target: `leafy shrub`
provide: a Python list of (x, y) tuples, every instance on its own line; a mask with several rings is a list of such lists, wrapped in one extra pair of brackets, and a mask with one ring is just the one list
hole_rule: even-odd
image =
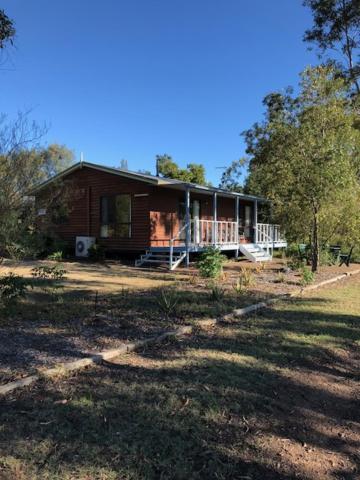
[(60, 262), (63, 260), (63, 252), (61, 251), (56, 251), (47, 256), (48, 260), (50, 260)]
[(286, 258), (291, 258), (300, 256), (299, 255), (298, 244), (294, 243), (290, 243), (285, 250), (285, 254)]
[(31, 284), (30, 282), (23, 277), (10, 272), (9, 274), (0, 278), (0, 299), (1, 303), (5, 306), (10, 306), (16, 303), (20, 298), (25, 297), (27, 290)]
[(210, 292), (210, 296), (211, 300), (218, 302), (220, 302), (224, 299), (225, 293), (225, 288), (218, 284), (214, 282), (212, 282), (209, 284)]
[(94, 261), (101, 261), (105, 260), (105, 248), (100, 245), (95, 243), (89, 247), (88, 252), (88, 258)]
[(339, 262), (338, 258), (328, 249), (325, 248), (320, 250), (320, 254), (319, 259), (320, 266), (330, 266), (338, 264)]
[(224, 263), (226, 262), (227, 258), (223, 255), (219, 249), (213, 248), (207, 248), (201, 255), (200, 259), (197, 263), (201, 276), (205, 278), (217, 278), (222, 272)]
[(54, 265), (56, 266), (41, 266), (33, 268), (31, 271), (33, 278), (45, 280), (62, 280), (66, 278), (65, 276), (67, 272), (66, 270), (58, 265)]
[(10, 258), (17, 261), (20, 261), (24, 259), (26, 255), (26, 252), (23, 246), (17, 243), (12, 243), (7, 245), (6, 245), (5, 249)]
[(161, 288), (158, 295), (156, 299), (159, 307), (167, 319), (174, 316), (179, 299), (177, 292), (173, 289), (169, 288)]
[(255, 282), (253, 274), (250, 270), (250, 269), (245, 268), (241, 268), (239, 274), (239, 275), (236, 281), (233, 285), (233, 288), (236, 294), (241, 295)]
[(306, 286), (314, 282), (315, 276), (314, 272), (311, 271), (309, 267), (303, 266), (300, 270), (301, 280), (301, 284), (302, 286)]

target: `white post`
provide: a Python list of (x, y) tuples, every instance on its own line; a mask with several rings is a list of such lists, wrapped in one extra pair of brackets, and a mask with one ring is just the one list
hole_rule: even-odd
[(217, 241), (217, 195), (216, 191), (213, 195), (213, 222), (214, 220), (213, 227), (213, 242), (216, 247)]
[(170, 240), (170, 255), (169, 264), (170, 270), (172, 270), (173, 264), (173, 240)]
[(189, 256), (190, 238), (191, 234), (190, 215), (190, 191), (189, 187), (187, 187), (185, 193), (185, 202), (186, 212), (185, 216), (186, 228), (186, 266), (189, 267)]
[(239, 246), (238, 248), (239, 240), (239, 197), (236, 197), (235, 210), (235, 223), (236, 221), (235, 230), (235, 241), (237, 245), (236, 247), (235, 254), (235, 258), (238, 258), (239, 254)]
[(259, 201), (255, 200), (254, 205), (254, 225), (254, 230), (255, 236), (254, 234), (255, 243), (259, 242), (258, 241), (257, 234), (257, 230), (258, 212), (258, 202)]

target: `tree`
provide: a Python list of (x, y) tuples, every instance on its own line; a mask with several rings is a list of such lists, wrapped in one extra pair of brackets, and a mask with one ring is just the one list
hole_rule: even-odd
[[(53, 144), (46, 148), (40, 147), (39, 142), (46, 131), (46, 127), (40, 127), (29, 120), (28, 114), (20, 113), (13, 122), (8, 121), (4, 115), (0, 121), (0, 250), (9, 252), (9, 246), (29, 244), (39, 238), (35, 229), (36, 217), (35, 206), (31, 199), (30, 195), (32, 188), (67, 167), (73, 160), (73, 153), (64, 146)], [(59, 211), (63, 211), (63, 207), (66, 203), (66, 189), (60, 180), (54, 187), (48, 200), (47, 207), (49, 214), (48, 218), (56, 220)]]
[(205, 178), (205, 169), (202, 164), (192, 163), (187, 164), (187, 169), (182, 169), (175, 163), (170, 155), (164, 154), (162, 155), (157, 155), (156, 158), (157, 170), (157, 174), (167, 178), (177, 179), (185, 182), (201, 184), (202, 185), (206, 185), (208, 184)]
[(309, 240), (311, 245), (313, 272), (319, 268), (319, 249), (332, 239), (341, 237), (344, 242), (357, 240), (360, 223), (360, 187), (358, 175), (359, 170), (360, 138), (359, 131), (354, 127), (356, 118), (354, 107), (349, 98), (349, 86), (332, 66), (320, 66), (307, 69), (301, 74), (300, 93), (296, 98), (288, 94), (282, 97), (275, 115), (274, 108), (274, 98), (279, 100), (278, 93), (266, 98), (266, 102), (268, 106), (265, 121), (244, 133), (248, 147), (247, 152), (250, 156), (249, 175), (246, 185), (246, 190), (251, 193), (265, 195), (273, 201), (275, 218), (286, 227), (289, 238), (293, 240)]
[(360, 0), (304, 0), (304, 5), (309, 7), (312, 10), (314, 23), (313, 27), (305, 32), (304, 41), (314, 43), (319, 47), (322, 54), (329, 49), (338, 51), (345, 57), (346, 65), (344, 72), (355, 87), (358, 94), (360, 93), (360, 85), (359, 81), (360, 73)]
[(73, 164), (75, 160), (75, 156), (73, 151), (69, 149), (64, 145), (60, 145), (54, 143), (45, 148), (37, 149), (36, 154), (40, 156), (39, 174), (41, 173), (44, 181), (54, 176), (58, 173), (64, 170), (69, 167)]
[(5, 14), (4, 10), (0, 10), (0, 49), (4, 49), (7, 44), (8, 43), (13, 44), (13, 40), (15, 35), (15, 29), (13, 21)]
[(219, 186), (221, 188), (234, 192), (239, 192), (239, 193), (243, 192), (244, 186), (243, 188), (244, 178), (244, 171), (247, 160), (245, 157), (240, 159), (232, 162), (230, 166), (223, 172)]

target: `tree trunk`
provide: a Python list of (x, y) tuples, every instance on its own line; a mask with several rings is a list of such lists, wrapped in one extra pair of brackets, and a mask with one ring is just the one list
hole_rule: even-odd
[(345, 55), (347, 56), (349, 71), (349, 75), (352, 82), (355, 86), (358, 95), (360, 93), (360, 86), (356, 74), (354, 70), (353, 59), (353, 50), (351, 46), (349, 33), (348, 22), (346, 15), (345, 1), (343, 0), (342, 5), (343, 3), (343, 19), (345, 38)]
[(318, 211), (316, 207), (314, 207), (313, 217), (312, 234), (311, 252), (311, 256), (312, 272), (316, 272), (318, 270), (319, 264), (319, 243), (318, 222)]

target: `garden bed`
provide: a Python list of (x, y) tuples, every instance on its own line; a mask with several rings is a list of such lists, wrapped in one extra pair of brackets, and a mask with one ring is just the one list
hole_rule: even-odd
[(289, 480), (298, 478), (310, 480), (358, 479), (360, 429), (357, 399), (358, 391), (360, 279), (358, 275), (290, 302), (280, 302), (273, 308), (235, 323), (213, 327), (177, 341), (154, 346), (51, 381), (45, 379), (23, 389), (16, 390), (1, 398), (0, 477), (5, 479), (82, 480), (127, 478), (132, 480), (168, 478), (199, 479)]
[[(137, 269), (116, 263), (98, 264), (72, 262), (60, 264), (67, 272), (67, 278), (49, 291), (37, 286), (19, 304), (13, 311), (0, 313), (0, 383), (5, 383), (42, 370), (60, 363), (83, 358), (103, 350), (115, 348), (124, 342), (146, 338), (172, 328), (176, 325), (191, 324), (199, 319), (220, 318), (234, 310), (279, 295), (298, 290), (301, 278), (296, 272), (281, 274), (284, 264), (281, 260), (266, 264), (262, 267), (246, 262), (231, 261), (226, 264), (223, 278), (216, 283), (219, 290), (215, 299), (208, 282), (198, 277), (196, 269), (181, 269), (175, 273), (156, 270)], [(38, 266), (55, 264), (50, 262), (27, 262), (17, 263), (6, 261), (0, 268), (0, 276), (11, 271), (31, 278), (31, 269)], [(159, 295), (164, 288), (166, 293), (169, 287), (175, 287), (176, 295), (174, 309), (166, 315), (159, 302)], [(250, 269), (254, 283), (244, 292), (237, 294), (233, 288), (242, 268)], [(315, 279), (319, 282), (359, 267), (355, 265), (349, 267), (324, 267)], [(283, 281), (279, 282), (279, 275), (284, 275)]]

